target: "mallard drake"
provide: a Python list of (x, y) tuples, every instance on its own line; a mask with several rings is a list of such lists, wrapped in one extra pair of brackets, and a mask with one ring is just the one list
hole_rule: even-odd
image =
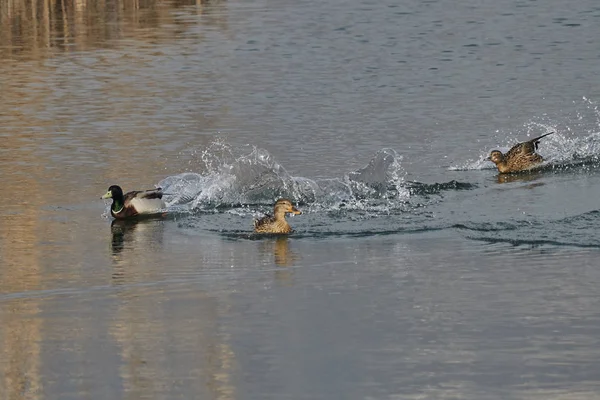
[(107, 193), (100, 198), (107, 199), (112, 198), (113, 200), (111, 207), (111, 215), (117, 219), (122, 219), (134, 217), (140, 215), (148, 215), (160, 213), (166, 206), (162, 199), (163, 193), (161, 188), (142, 191), (133, 191), (129, 192), (124, 195), (122, 189), (117, 185), (111, 185), (108, 189)]
[(291, 213), (299, 216), (302, 213), (297, 208), (293, 206), (290, 200), (286, 199), (280, 199), (275, 203), (273, 216), (269, 215), (254, 221), (254, 232), (259, 233), (289, 234), (292, 230), (286, 219), (286, 214)]
[(543, 158), (535, 152), (538, 148), (540, 139), (555, 132), (550, 132), (532, 139), (528, 141), (516, 144), (505, 154), (498, 150), (493, 150), (487, 160), (491, 161), (495, 163), (500, 173), (510, 173), (528, 170), (538, 165), (543, 162)]

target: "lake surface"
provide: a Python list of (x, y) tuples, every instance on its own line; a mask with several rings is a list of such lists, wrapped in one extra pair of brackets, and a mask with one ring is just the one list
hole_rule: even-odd
[[(596, 0), (496, 1), (267, 1), (0, 0), (0, 178), (0, 399), (600, 399), (600, 121), (598, 71), (600, 63), (600, 6)], [(129, 190), (164, 187), (168, 214), (164, 219), (125, 223), (114, 222), (100, 197), (112, 183)], [(538, 150), (546, 159), (543, 169), (525, 175), (501, 176), (485, 158), (493, 150), (551, 131)], [(288, 220), (296, 231), (287, 238), (252, 236), (252, 220), (270, 210), (276, 198), (289, 196), (304, 213)]]

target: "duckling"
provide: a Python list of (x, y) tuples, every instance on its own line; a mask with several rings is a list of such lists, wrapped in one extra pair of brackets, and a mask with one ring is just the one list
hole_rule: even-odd
[(108, 188), (107, 193), (100, 198), (105, 199), (112, 198), (113, 200), (111, 207), (111, 215), (117, 219), (122, 219), (134, 217), (140, 215), (158, 214), (166, 207), (162, 199), (163, 193), (161, 188), (142, 191), (133, 191), (129, 192), (124, 195), (122, 189), (117, 185), (113, 185)]
[(292, 213), (299, 216), (302, 213), (287, 199), (279, 199), (274, 206), (274, 212), (273, 216), (268, 215), (258, 220), (254, 220), (254, 232), (259, 233), (289, 234), (292, 230), (286, 219), (286, 213)]
[(493, 150), (487, 160), (491, 161), (495, 163), (500, 173), (510, 173), (529, 170), (543, 162), (543, 158), (535, 152), (538, 148), (540, 139), (555, 132), (550, 132), (538, 137), (537, 137), (525, 142), (519, 143), (514, 146), (505, 154), (498, 150)]

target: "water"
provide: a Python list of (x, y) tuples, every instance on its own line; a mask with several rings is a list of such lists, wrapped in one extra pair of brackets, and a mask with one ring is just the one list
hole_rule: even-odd
[[(588, 399), (600, 397), (597, 339), (600, 333), (597, 295), (600, 206), (600, 89), (596, 86), (600, 8), (594, 1), (427, 2), (313, 1), (254, 1), (94, 2), (1, 0), (0, 5), (0, 167), (2, 182), (0, 217), (0, 390), (1, 399), (236, 399)], [(129, 190), (163, 186), (169, 214), (165, 219), (129, 223), (113, 222), (100, 197), (112, 183)], [(517, 176), (500, 176), (484, 158), (492, 151), (553, 130), (557, 132), (543, 139), (539, 150), (547, 161), (539, 171)], [(252, 236), (252, 220), (268, 211), (279, 196), (290, 197), (304, 213), (288, 220), (296, 232), (286, 238)]]

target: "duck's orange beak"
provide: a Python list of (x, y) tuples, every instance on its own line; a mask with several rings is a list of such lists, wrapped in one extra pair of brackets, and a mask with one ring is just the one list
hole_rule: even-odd
[(292, 213), (295, 215), (299, 215), (303, 213), (295, 207), (292, 207), (290, 211)]

